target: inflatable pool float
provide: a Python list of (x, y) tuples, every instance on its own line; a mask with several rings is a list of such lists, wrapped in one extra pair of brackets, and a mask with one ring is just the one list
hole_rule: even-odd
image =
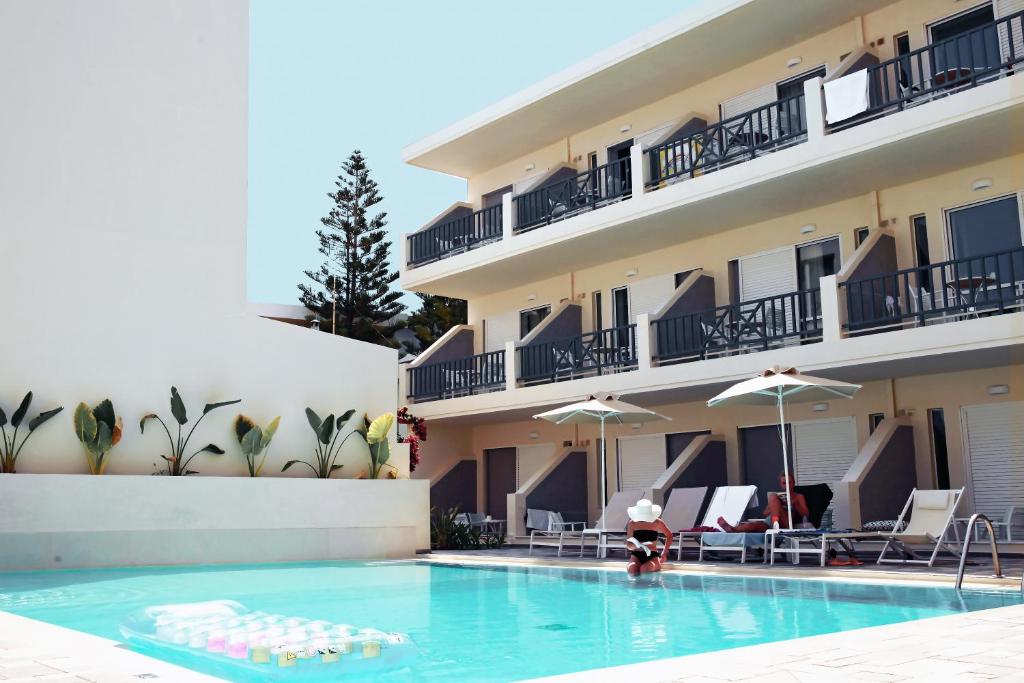
[(269, 678), (289, 680), (355, 673), (363, 674), (408, 666), (416, 656), (416, 647), (407, 635), (300, 617), (292, 617), (251, 610), (234, 601), (205, 602), (154, 606), (137, 611), (121, 622), (120, 631), (129, 643), (156, 653), (174, 653), (198, 656), (212, 664), (241, 666), (259, 672)]

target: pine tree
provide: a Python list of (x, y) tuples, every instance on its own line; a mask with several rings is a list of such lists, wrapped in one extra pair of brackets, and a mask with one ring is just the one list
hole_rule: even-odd
[(364, 341), (391, 346), (392, 319), (405, 309), (400, 301), (401, 293), (390, 288), (399, 277), (398, 272), (389, 270), (390, 243), (386, 238), (386, 212), (379, 212), (371, 216), (369, 210), (383, 200), (360, 151), (356, 149), (342, 165), (342, 172), (335, 180), (336, 191), (327, 195), (335, 202), (328, 215), (321, 219), (322, 227), (316, 231), (319, 242), (318, 252), (325, 258), (319, 269), (303, 271), (314, 284), (299, 284), (300, 302), (321, 319), (322, 330)]
[(408, 317), (407, 326), (415, 333), (421, 344), (422, 349), (426, 348), (454, 326), (460, 324), (465, 324), (467, 320), (467, 301), (459, 299), (416, 293), (420, 300), (420, 308)]

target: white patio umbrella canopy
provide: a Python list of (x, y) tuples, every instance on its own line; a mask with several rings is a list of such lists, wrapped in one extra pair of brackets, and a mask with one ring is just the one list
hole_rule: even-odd
[(534, 415), (534, 419), (541, 419), (558, 424), (600, 424), (602, 449), (600, 460), (601, 496), (601, 508), (603, 512), (607, 504), (606, 497), (607, 490), (606, 475), (606, 453), (605, 422), (617, 424), (640, 424), (660, 420), (672, 419), (649, 410), (621, 401), (611, 396), (600, 400), (593, 395), (586, 400)]
[[(784, 430), (785, 426), (784, 403), (822, 401), (838, 398), (851, 398), (862, 386), (838, 381), (800, 374), (795, 368), (776, 366), (765, 370), (758, 376), (734, 385), (708, 401), (707, 406), (734, 405), (759, 406), (777, 405), (779, 414), (780, 436), (783, 452), (784, 475), (789, 482), (788, 457), (788, 448)], [(787, 494), (786, 499), (790, 528), (793, 528), (791, 501)]]

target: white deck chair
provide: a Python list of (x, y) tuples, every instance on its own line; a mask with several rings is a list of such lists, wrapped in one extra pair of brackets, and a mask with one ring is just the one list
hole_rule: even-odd
[(697, 518), (709, 487), (705, 487), (683, 488), (672, 489), (670, 495), (662, 513), (661, 518), (675, 536), (672, 548), (676, 548), (681, 542), (679, 533), (683, 530), (694, 528), (697, 523)]
[(649, 491), (642, 489), (632, 489), (615, 492), (608, 501), (605, 509), (593, 528), (585, 528), (575, 534), (566, 533), (563, 537), (563, 543), (566, 538), (575, 538), (579, 540), (580, 546), (579, 556), (583, 557), (587, 537), (594, 537), (597, 542), (596, 554), (601, 557), (603, 547), (607, 547), (605, 540), (609, 534), (624, 534), (628, 519), (627, 508), (635, 504), (638, 500), (649, 496)]
[(560, 512), (535, 509), (527, 509), (527, 526), (531, 529), (530, 534), (529, 553), (531, 557), (536, 538), (558, 538), (558, 556), (561, 557), (562, 547), (562, 542), (565, 532), (569, 532), (581, 530), (586, 526), (584, 522), (565, 522)]
[[(746, 509), (757, 504), (756, 499), (757, 486), (752, 485), (744, 485), (740, 486), (723, 486), (717, 487), (705, 513), (701, 526), (715, 528), (719, 528), (717, 520), (722, 517), (734, 524), (741, 520)], [(702, 532), (680, 533), (680, 541), (678, 546), (677, 559), (681, 561), (684, 540), (698, 540)]]
[[(946, 540), (946, 536), (953, 522), (955, 513), (964, 492), (964, 488), (953, 490), (913, 490), (898, 519), (895, 529), (899, 529), (905, 524), (903, 531), (890, 533), (876, 563), (908, 563), (933, 565), (940, 548), (945, 548), (958, 558), (961, 551)], [(923, 545), (933, 547), (929, 559), (921, 559), (916, 552), (911, 549), (910, 545)], [(891, 548), (904, 554), (903, 558), (888, 558), (884, 557)], [(908, 523), (907, 516), (910, 510), (910, 518)]]

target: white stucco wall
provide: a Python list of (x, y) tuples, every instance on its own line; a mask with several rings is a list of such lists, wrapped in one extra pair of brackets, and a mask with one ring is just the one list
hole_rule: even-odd
[[(0, 289), (4, 300), (0, 337), (0, 404), (10, 414), (29, 388), (37, 397), (31, 414), (59, 404), (66, 411), (40, 429), (20, 456), (18, 472), (86, 472), (86, 463), (70, 422), (75, 404), (110, 397), (125, 423), (125, 440), (112, 452), (109, 473), (151, 473), (168, 440), (155, 422), (139, 433), (140, 416), (156, 411), (169, 420), (169, 387), (177, 385), (194, 420), (206, 402), (242, 398), (243, 403), (211, 414), (195, 434), (196, 448), (213, 441), (228, 451), (223, 457), (201, 456), (193, 467), (203, 474), (245, 474), (245, 467), (230, 425), (239, 410), (265, 424), (279, 414), (283, 418), (265, 471), (277, 474), (285, 460), (312, 456), (314, 439), (302, 411), (308, 405), (324, 416), (351, 408), (374, 415), (396, 410), (397, 358), (395, 351), (259, 318), (246, 311), (248, 4), (245, 0), (137, 2), (133, 0), (0, 2), (0, 132)], [(356, 476), (366, 468), (366, 447), (354, 437), (346, 446), (341, 476)], [(394, 462), (407, 471), (407, 460), (398, 448)], [(309, 476), (308, 470), (295, 468), (286, 475)]]
[(191, 563), (254, 562), (408, 557), (429, 546), (429, 485), (425, 480), (374, 481), (240, 478), (0, 474), (0, 570), (71, 567), (161, 565)]

